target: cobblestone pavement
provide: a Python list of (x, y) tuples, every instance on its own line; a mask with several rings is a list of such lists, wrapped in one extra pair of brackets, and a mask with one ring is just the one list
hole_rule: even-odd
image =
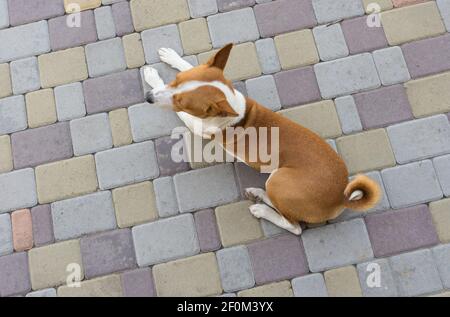
[[(450, 1), (388, 0), (71, 0), (0, 0), (0, 296), (205, 296), (227, 294), (242, 296), (449, 296), (450, 283), (450, 198), (450, 128)], [(172, 47), (193, 64), (205, 62), (215, 50), (229, 42), (236, 44), (225, 73), (236, 83), (236, 87), (264, 105), (321, 134), (342, 155), (352, 174), (366, 173), (382, 184), (384, 196), (379, 206), (366, 215), (347, 212), (334, 222), (305, 230), (300, 239), (252, 217), (242, 194), (243, 188), (264, 186), (265, 178), (241, 164), (174, 163), (169, 156), (176, 141), (169, 137), (173, 128), (182, 125), (174, 113), (145, 104), (140, 71), (145, 64), (155, 65), (167, 82), (176, 73), (158, 60), (157, 48)], [(81, 4), (80, 27), (68, 27), (64, 3), (74, 2)], [(365, 8), (373, 2), (381, 8), (382, 27), (368, 27)], [(66, 286), (80, 275), (81, 287)], [(368, 24), (375, 26), (378, 16), (371, 15)], [(77, 15), (68, 21), (76, 24)]]

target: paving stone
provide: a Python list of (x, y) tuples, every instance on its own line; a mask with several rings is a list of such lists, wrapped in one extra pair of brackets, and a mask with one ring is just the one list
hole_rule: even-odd
[(308, 230), (303, 233), (302, 238), (311, 273), (312, 272), (318, 272), (337, 267), (358, 263), (369, 260), (374, 257), (367, 231), (363, 220), (359, 219), (355, 220)]
[(144, 101), (144, 96), (140, 79), (139, 71), (134, 69), (97, 78), (90, 79), (83, 82), (83, 87), (85, 95), (86, 109), (89, 114), (112, 110), (140, 103)]
[(417, 296), (442, 290), (443, 287), (440, 279), (438, 270), (434, 261), (430, 250), (420, 250), (415, 252), (398, 255), (390, 258), (389, 260), (393, 274), (400, 296)]
[(430, 203), (430, 210), (437, 233), (441, 242), (446, 243), (450, 242), (450, 232), (449, 228), (450, 220), (450, 199), (449, 199), (439, 201)]
[(8, 5), (7, 0), (0, 0), (0, 29), (8, 27), (10, 23), (9, 22), (9, 18)]
[(54, 51), (63, 50), (68, 48), (80, 46), (97, 41), (97, 31), (95, 22), (94, 11), (90, 10), (90, 11), (81, 12), (79, 18), (81, 22), (75, 26), (71, 23), (67, 23), (67, 16), (63, 16), (55, 18), (49, 20), (48, 27), (50, 38), (51, 49)]
[(91, 9), (94, 9), (100, 6), (102, 1), (100, 0), (64, 0), (64, 5), (67, 13), (69, 13), (73, 12), (74, 8), (75, 6), (77, 10), (78, 11), (83, 11)]
[(110, 192), (99, 192), (92, 194), (54, 203), (51, 206), (55, 239), (58, 241), (76, 238), (86, 234), (115, 229), (117, 227), (112, 199)]
[(220, 250), (216, 254), (221, 277), (222, 285), (225, 292), (232, 292), (250, 288), (255, 285), (255, 281), (252, 270), (252, 266), (247, 248), (244, 246), (239, 246), (237, 247), (229, 248)]
[(114, 147), (118, 147), (122, 146), (129, 145), (133, 142), (132, 137), (130, 121), (129, 121), (127, 109), (121, 108), (123, 109), (119, 109), (109, 112), (109, 121), (111, 128), (112, 138)]
[[(254, 11), (260, 33), (262, 38), (271, 37), (278, 34), (294, 31), (300, 29), (311, 28), (317, 24), (316, 18), (310, 1), (306, 0), (284, 0), (282, 1), (273, 1), (266, 3), (258, 4), (254, 7)], [(283, 19), (278, 18), (283, 15)]]
[(74, 83), (66, 85), (57, 87), (54, 90), (56, 106), (57, 116), (59, 121), (66, 121), (82, 117), (86, 115), (86, 109), (84, 99), (82, 84), (80, 83)]
[(142, 267), (186, 257), (198, 254), (200, 250), (193, 217), (192, 215), (183, 215), (175, 217), (161, 220), (155, 222), (134, 227), (132, 231), (138, 265)]
[(351, 96), (341, 97), (336, 99), (335, 102), (336, 110), (338, 115), (342, 130), (344, 134), (351, 134), (357, 132), (361, 132), (363, 128), (362, 127), (361, 119), (356, 106), (354, 98)]
[(76, 156), (80, 156), (94, 153), (112, 148), (113, 144), (111, 130), (108, 115), (104, 113), (70, 121), (70, 129), (73, 143), (74, 153)]
[(363, 0), (363, 4), (367, 14), (373, 14), (374, 12), (373, 4), (371, 7), (372, 2), (373, 3), (377, 5), (378, 5), (380, 10), (383, 11), (389, 10), (393, 8), (393, 5), (392, 0)]
[(323, 276), (322, 274), (312, 274), (301, 277), (295, 278), (292, 282), (292, 286), (293, 292), (295, 297), (328, 297), (328, 293)]
[(448, 168), (450, 163), (450, 157), (448, 154), (447, 156), (439, 157), (434, 159), (433, 162), (441, 187), (445, 196), (450, 196), (450, 173)]
[(237, 0), (239, 1), (231, 0), (218, 0), (218, 7), (220, 12), (226, 12), (246, 7), (252, 6), (256, 4), (256, 0)]
[(49, 288), (41, 290), (32, 292), (31, 292), (26, 295), (26, 297), (57, 297), (57, 294), (55, 289), (53, 288)]
[(194, 18), (209, 16), (218, 12), (218, 8), (216, 0), (188, 0), (189, 9), (191, 14), (191, 17)]
[(345, 57), (349, 55), (349, 50), (347, 46), (345, 38), (340, 24), (335, 24), (331, 25), (320, 26), (313, 29), (313, 33), (314, 37), (317, 47), (318, 53), (322, 61), (327, 61), (340, 58)]
[(155, 194), (152, 183), (148, 182), (137, 184), (124, 187), (113, 190), (112, 192), (117, 221), (120, 228), (125, 228), (152, 221), (158, 218), (155, 200)]
[(323, 99), (327, 99), (350, 94), (365, 90), (378, 88), (381, 84), (371, 53), (365, 53), (364, 54), (356, 55), (333, 61), (316, 64), (314, 69)]
[[(391, 46), (438, 35), (445, 33), (446, 29), (440, 17), (439, 11), (434, 1), (430, 1), (422, 4), (382, 12), (380, 16), (386, 35), (388, 41)], [(413, 24), (409, 23), (414, 20)]]
[(314, 0), (312, 2), (314, 9), (315, 14), (319, 23), (322, 24), (332, 22), (343, 19), (350, 18), (356, 16), (360, 16), (364, 14), (364, 9), (360, 0)]
[(10, 63), (12, 87), (14, 94), (23, 94), (32, 91), (40, 89), (40, 82), (38, 65), (36, 56), (24, 59), (14, 61)]
[(121, 280), (119, 275), (111, 275), (109, 276), (103, 277), (95, 279), (82, 282), (79, 287), (73, 287), (63, 286), (59, 287), (57, 292), (59, 297), (123, 297), (122, 289)]
[(0, 86), (0, 98), (8, 97), (8, 96), (12, 95), (12, 87), (9, 64), (5, 63), (6, 64), (0, 64), (0, 82), (2, 83)]
[(31, 290), (29, 271), (28, 264), (28, 258), (27, 253), (23, 252), (19, 253), (15, 253), (10, 255), (0, 257), (0, 266), (3, 270), (0, 270), (0, 296), (5, 297), (9, 296), (25, 294)]
[(13, 253), (12, 229), (11, 223), (11, 219), (10, 214), (3, 214), (1, 215), (0, 216), (0, 256), (2, 256)]
[(87, 237), (81, 239), (80, 245), (85, 273), (86, 278), (90, 279), (96, 277), (136, 267), (136, 262), (132, 238), (130, 229), (121, 229)]
[(265, 237), (272, 237), (277, 236), (282, 234), (286, 234), (289, 232), (283, 229), (264, 219), (261, 219), (260, 221), (263, 232)]
[(152, 274), (151, 270), (147, 268), (148, 269), (139, 269), (131, 271), (126, 272), (121, 275), (122, 288), (124, 297), (156, 297), (156, 292)]
[(95, 19), (98, 38), (100, 40), (104, 40), (116, 37), (116, 33), (114, 19), (112, 13), (112, 9), (109, 5), (104, 7), (98, 8), (94, 10)]
[(33, 226), (33, 233), (34, 243), (36, 247), (38, 247), (53, 243), (54, 242), (53, 223), (51, 212), (51, 208), (50, 205), (40, 205), (31, 209), (31, 213)]
[(396, 286), (393, 278), (391, 269), (388, 260), (384, 259), (380, 259), (369, 262), (358, 264), (357, 267), (362, 292), (365, 297), (394, 297), (398, 296)]
[(194, 214), (195, 223), (197, 232), (197, 236), (199, 240), (199, 245), (202, 252), (206, 252), (215, 251), (221, 248), (221, 244), (215, 215), (213, 209), (206, 209), (198, 212)]
[(283, 297), (293, 297), (293, 293), (291, 285), (289, 281), (282, 281), (284, 282), (274, 283), (239, 292), (238, 295), (240, 297), (246, 297), (261, 298), (268, 297), (266, 298)]
[(173, 216), (178, 214), (178, 204), (176, 196), (175, 189), (172, 177), (163, 177), (157, 179), (153, 182), (156, 200), (156, 204), (159, 216), (162, 218)]
[(171, 137), (163, 137), (155, 140), (155, 145), (157, 154), (157, 158), (160, 172), (160, 176), (172, 176), (178, 173), (189, 171), (190, 167), (186, 159), (180, 162), (176, 162), (173, 157), (172, 152), (177, 143), (183, 142), (183, 140), (172, 139)]
[(433, 254), (436, 264), (437, 267), (441, 277), (442, 282), (445, 288), (450, 288), (450, 270), (448, 266), (448, 264), (450, 261), (450, 245), (441, 245), (432, 249)]
[(393, 2), (394, 7), (399, 7), (411, 5), (427, 1), (428, 0), (392, 0)]
[(286, 70), (314, 64), (319, 61), (319, 57), (313, 36), (311, 30), (301, 30), (276, 36), (274, 39), (281, 65), (284, 70)]
[(2, 213), (24, 208), (28, 208), (36, 205), (37, 201), (35, 176), (33, 169), (24, 169), (0, 175), (0, 213)]
[(55, 52), (48, 54), (42, 55), (38, 57), (41, 82), (41, 86), (44, 88), (49, 88), (84, 80), (88, 78), (88, 74), (84, 50), (83, 46), (76, 48)]
[(3, 45), (0, 54), (0, 63), (2, 63), (45, 53), (50, 51), (50, 42), (47, 21), (39, 21), (41, 22), (32, 23), (21, 26), (0, 30), (0, 41)]
[(382, 84), (386, 86), (405, 82), (411, 79), (406, 62), (404, 58), (402, 50), (399, 46), (378, 50), (373, 52), (373, 56)]
[(31, 214), (29, 209), (23, 209), (15, 211), (11, 214), (11, 219), (13, 239), (14, 250), (17, 252), (26, 251), (32, 248), (34, 243), (33, 239), (32, 222)]
[(25, 101), (23, 96), (15, 96), (1, 99), (0, 100), (0, 135), (7, 134), (27, 129), (27, 117), (25, 105)]
[(331, 270), (324, 273), (325, 282), (327, 287), (328, 292), (330, 297), (362, 297), (362, 292), (361, 288), (359, 284), (358, 276), (356, 270), (354, 266), (349, 266)]
[(242, 197), (245, 198), (245, 189), (250, 188), (265, 188), (266, 181), (268, 180), (269, 174), (260, 173), (260, 172), (256, 170), (243, 163), (239, 162), (235, 164), (235, 169), (236, 177)]
[(20, 0), (16, 1), (8, 1), (9, 15), (9, 21), (11, 26), (15, 26), (32, 22), (43, 20), (64, 14), (64, 7), (62, 1), (41, 0), (33, 1)]
[(259, 57), (259, 61), (263, 74), (272, 74), (280, 71), (281, 67), (279, 59), (274, 40), (271, 38), (266, 39), (262, 39), (255, 42), (257, 53)]
[(25, 98), (26, 102), (26, 106), (28, 122), (28, 128), (36, 128), (52, 124), (57, 121), (57, 117), (55, 101), (54, 94), (52, 89), (44, 89), (33, 92), (27, 94)]
[(39, 203), (43, 204), (87, 194), (96, 191), (98, 187), (96, 171), (95, 170), (95, 164), (93, 156), (80, 157), (39, 166), (36, 169), (36, 180)]
[(102, 41), (90, 44), (86, 46), (86, 55), (90, 77), (97, 77), (120, 71), (126, 70), (126, 63), (124, 49), (120, 37), (108, 40)]
[(392, 168), (382, 171), (382, 175), (391, 205), (394, 208), (400, 208), (407, 207), (440, 199), (443, 197), (442, 191), (438, 181), (431, 161), (422, 161)]
[(112, 12), (115, 24), (115, 28), (116, 30), (117, 36), (122, 36), (134, 32), (134, 28), (130, 6), (128, 1), (122, 1), (124, 2), (119, 2), (112, 5)]
[(185, 55), (195, 54), (211, 50), (212, 46), (207, 23), (206, 19), (200, 18), (183, 22), (178, 25), (184, 52)]
[(170, 25), (148, 30), (141, 33), (142, 41), (144, 48), (146, 62), (149, 64), (156, 63), (161, 61), (159, 57), (158, 50), (162, 47), (169, 47), (175, 50), (179, 55), (183, 55), (183, 47), (180, 36), (178, 26), (174, 24)]
[(122, 39), (124, 48), (126, 63), (128, 68), (134, 68), (143, 66), (145, 63), (145, 57), (140, 34), (138, 33), (134, 33), (124, 36)]
[(450, 31), (450, 3), (444, 0), (437, 0), (436, 3), (443, 19), (445, 25), (447, 29), (447, 31)]
[(10, 136), (8, 135), (2, 135), (4, 136), (0, 136), (0, 174), (3, 173), (13, 170), (13, 161), (11, 143)]
[(34, 291), (35, 290), (61, 285), (66, 283), (68, 276), (68, 272), (67, 270), (69, 265), (77, 265), (78, 267), (76, 271), (71, 268), (70, 272), (75, 273), (80, 273), (80, 280), (84, 279), (84, 273), (79, 240), (72, 240), (38, 248), (34, 248), (28, 252), (30, 271), (31, 284)]
[(450, 152), (450, 125), (445, 115), (436, 116), (412, 121), (392, 126), (387, 129), (389, 136), (397, 161), (401, 164), (407, 163), (413, 161), (445, 154)]
[(281, 103), (279, 98), (275, 80), (274, 80), (273, 76), (268, 75), (252, 79), (246, 80), (246, 89), (250, 98), (252, 98), (259, 103), (273, 111), (277, 111), (281, 109)]

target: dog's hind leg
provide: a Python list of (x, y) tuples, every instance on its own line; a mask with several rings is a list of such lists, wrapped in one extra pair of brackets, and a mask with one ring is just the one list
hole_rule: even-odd
[(185, 71), (189, 70), (193, 68), (193, 66), (180, 57), (181, 56), (172, 49), (168, 48), (160, 48), (158, 52), (159, 55), (161, 60), (162, 61), (172, 67), (182, 72)]
[(260, 188), (247, 188), (245, 191), (246, 197), (250, 200), (254, 202), (263, 202), (269, 206), (274, 209), (276, 209), (267, 194), (266, 191)]
[(290, 222), (276, 211), (267, 205), (263, 204), (257, 204), (249, 207), (250, 211), (252, 215), (259, 219), (262, 218), (296, 235), (299, 235), (303, 232), (299, 224), (294, 224)]

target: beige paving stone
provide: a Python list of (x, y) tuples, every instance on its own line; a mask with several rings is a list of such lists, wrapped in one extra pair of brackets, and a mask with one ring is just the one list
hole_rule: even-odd
[(126, 64), (128, 68), (136, 68), (145, 65), (145, 57), (141, 37), (139, 33), (135, 33), (124, 36), (122, 39), (125, 53)]
[(390, 45), (398, 45), (404, 43), (438, 35), (446, 32), (446, 30), (435, 1), (431, 1), (425, 3), (409, 6), (387, 11), (381, 13), (381, 19), (386, 35), (388, 41)]
[[(236, 81), (242, 80), (254, 77), (261, 75), (261, 69), (258, 58), (255, 45), (254, 43), (245, 43), (238, 45), (234, 46), (229, 59), (227, 65), (225, 69), (225, 75), (229, 80)], [(208, 52), (204, 53), (198, 55), (199, 63), (206, 63), (218, 50)]]
[(293, 297), (293, 293), (291, 285), (289, 281), (284, 281), (282, 282), (274, 283), (257, 287), (239, 292), (238, 295), (240, 297)]
[(151, 182), (145, 182), (143, 183), (137, 184), (116, 189), (112, 192), (115, 207), (117, 223), (120, 228), (125, 228), (152, 221), (158, 218), (155, 195), (153, 185)]
[(190, 15), (189, 8), (186, 0), (131, 0), (130, 5), (135, 29), (139, 32), (148, 29), (168, 24), (181, 22), (189, 19)]
[(157, 265), (153, 267), (153, 272), (157, 294), (161, 297), (201, 297), (222, 294), (222, 289), (217, 261), (214, 252), (200, 255), (175, 261)]
[(334, 102), (330, 100), (323, 101), (298, 107), (288, 109), (280, 112), (282, 115), (307, 128), (315, 132), (324, 138), (334, 138), (342, 135), (342, 131), (339, 119)]
[(215, 210), (220, 236), (223, 246), (226, 247), (234, 245), (243, 244), (262, 238), (263, 234), (259, 220), (252, 216), (249, 210), (249, 206), (253, 204), (249, 200), (219, 207)]
[(88, 78), (88, 73), (84, 49), (83, 47), (78, 47), (42, 55), (38, 57), (40, 74), (41, 84), (42, 88), (49, 88), (70, 83), (84, 80)]
[(68, 13), (72, 13), (74, 9), (72, 8), (76, 8), (77, 4), (79, 6), (79, 10), (82, 11), (99, 7), (100, 6), (102, 1), (100, 0), (64, 0), (64, 4), (66, 12)]
[(29, 93), (26, 96), (26, 108), (27, 112), (28, 124), (29, 128), (35, 128), (51, 124), (56, 122), (57, 118), (56, 105), (54, 96), (53, 89), (45, 89)]
[(9, 64), (0, 64), (0, 98), (3, 98), (12, 95), (12, 86), (11, 82)]
[(94, 157), (91, 155), (71, 159), (48, 164), (39, 166), (35, 169), (38, 197), (40, 204), (44, 204), (66, 199), (94, 192), (98, 187)]
[(123, 295), (120, 276), (118, 275), (111, 275), (82, 282), (80, 285), (82, 287), (74, 287), (62, 286), (58, 288), (57, 293), (59, 297), (122, 297)]
[(206, 20), (207, 19), (201, 18), (183, 22), (179, 24), (179, 29), (183, 47), (185, 55), (189, 55), (196, 54), (211, 50), (212, 46), (209, 32)]
[(393, 4), (391, 0), (363, 0), (363, 3), (366, 13), (375, 13), (373, 9), (370, 8), (374, 7), (372, 4), (378, 5), (381, 11), (384, 11), (389, 10), (393, 8)]
[(439, 238), (442, 243), (450, 243), (450, 199), (447, 199), (439, 201), (430, 203), (430, 211), (432, 215), (434, 225), (435, 225)]
[[(84, 277), (84, 273), (79, 240), (71, 240), (39, 248), (35, 248), (29, 251), (28, 256), (29, 256), (30, 276), (33, 291), (35, 290), (62, 285), (67, 283), (68, 279), (70, 273), (80, 273), (80, 282)], [(76, 281), (73, 279), (69, 279), (69, 281)]]
[(117, 147), (128, 145), (132, 143), (132, 136), (130, 123), (127, 109), (120, 109), (109, 112), (109, 116), (114, 146)]
[(362, 297), (362, 292), (359, 281), (357, 272), (354, 266), (350, 266), (340, 268), (331, 270), (324, 273), (325, 282), (330, 297)]
[(404, 6), (411, 5), (428, 1), (431, 1), (429, 0), (392, 0), (395, 7), (399, 7)]
[(319, 57), (312, 32), (310, 29), (302, 30), (276, 36), (274, 39), (282, 69), (286, 70), (314, 64), (319, 62)]
[(354, 135), (342, 137), (336, 140), (338, 151), (347, 164), (350, 174), (380, 169), (395, 166), (396, 162), (386, 131), (383, 129), (379, 129)]
[(0, 173), (10, 172), (13, 168), (13, 164), (12, 153), (10, 137), (9, 135), (2, 135), (4, 136), (0, 136)]
[(450, 72), (444, 73), (410, 81), (405, 84), (407, 95), (413, 111), (414, 116), (418, 118), (448, 112), (450, 111)]

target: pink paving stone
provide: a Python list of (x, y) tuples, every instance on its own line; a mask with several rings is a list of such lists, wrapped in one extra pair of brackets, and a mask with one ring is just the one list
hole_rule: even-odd
[(190, 165), (186, 161), (178, 163), (173, 161), (171, 154), (174, 145), (180, 141), (176, 139), (172, 139), (170, 136), (166, 137), (160, 138), (155, 141), (155, 145), (157, 154), (158, 164), (160, 171), (160, 176), (172, 176), (178, 173), (184, 172), (190, 170)]
[(13, 235), (13, 243), (15, 251), (19, 252), (28, 250), (33, 247), (33, 238), (32, 219), (31, 215), (30, 210), (26, 209), (16, 211), (11, 214), (12, 229)]
[(46, 163), (67, 159), (73, 157), (73, 150), (69, 122), (64, 122), (35, 129), (31, 129), (12, 134), (11, 139), (14, 166), (16, 170), (28, 167), (34, 167)]
[(198, 212), (194, 214), (194, 218), (199, 242), (200, 248), (202, 252), (208, 252), (215, 251), (221, 248), (221, 244), (219, 235), (217, 225), (215, 214), (212, 209), (206, 209)]
[(363, 16), (343, 21), (341, 25), (350, 53), (353, 54), (372, 51), (374, 50), (383, 48), (388, 46), (388, 44), (383, 27), (369, 27), (367, 24), (367, 17)]
[(422, 3), (427, 1), (429, 0), (392, 0), (394, 7), (400, 7), (415, 4)]
[(121, 280), (123, 293), (124, 297), (156, 297), (156, 292), (152, 275), (151, 269), (145, 268), (146, 269), (141, 269), (125, 272), (121, 276)]
[(261, 173), (257, 171), (243, 163), (239, 163), (241, 162), (235, 164), (236, 175), (242, 197), (245, 197), (245, 189), (250, 188), (265, 188), (265, 184), (270, 174)]
[(261, 4), (259, 4), (254, 7), (254, 11), (261, 37), (271, 37), (278, 34), (285, 33), (301, 29), (310, 28), (316, 25), (317, 21), (313, 9), (311, 0), (279, 0)]
[(403, 85), (394, 85), (354, 95), (354, 98), (364, 129), (370, 129), (384, 127), (396, 123), (408, 120), (413, 119), (412, 111)]
[(122, 36), (134, 32), (134, 27), (130, 8), (128, 0), (122, 2), (116, 3), (112, 5), (112, 13), (115, 25), (116, 31), (117, 36)]
[(410, 73), (412, 78), (416, 78), (439, 73), (450, 70), (450, 34), (422, 40), (406, 44), (401, 47)]
[(289, 279), (307, 274), (309, 270), (302, 241), (298, 237), (288, 234), (265, 240), (256, 242), (248, 245), (248, 249), (253, 269), (255, 280), (257, 285), (261, 285), (273, 282)]
[(51, 18), (58, 16), (63, 15), (65, 11), (64, 7), (63, 0), (8, 0), (9, 19), (11, 26), (15, 26), (29, 23)]
[(429, 247), (438, 244), (439, 240), (435, 230), (430, 212), (426, 205), (422, 205), (395, 211), (391, 211), (378, 214), (368, 215), (365, 219), (369, 235), (372, 245), (374, 253), (376, 257), (383, 257), (393, 255), (402, 252), (414, 250), (420, 248)]
[(80, 18), (81, 22), (80, 27), (69, 27), (67, 23), (67, 16), (63, 16), (48, 20), (50, 40), (51, 47), (53, 51), (84, 45), (97, 41), (97, 33), (93, 10), (88, 11), (84, 11), (80, 13)]
[(139, 70), (135, 69), (117, 73), (101, 77), (90, 79), (83, 82), (83, 89), (85, 96), (85, 101), (87, 112), (90, 114), (108, 111), (144, 102), (144, 95)]
[(15, 253), (7, 256), (0, 257), (0, 297), (3, 297), (17, 295), (22, 295), (28, 293), (31, 289), (30, 276), (29, 278), (28, 258), (27, 253), (23, 252), (19, 253)]
[(284, 108), (288, 108), (321, 100), (320, 90), (319, 89), (316, 76), (313, 67), (310, 66), (302, 68), (280, 72), (274, 75), (281, 103)]
[(34, 243), (36, 247), (38, 247), (50, 244), (54, 242), (53, 224), (50, 205), (41, 205), (31, 209)]

